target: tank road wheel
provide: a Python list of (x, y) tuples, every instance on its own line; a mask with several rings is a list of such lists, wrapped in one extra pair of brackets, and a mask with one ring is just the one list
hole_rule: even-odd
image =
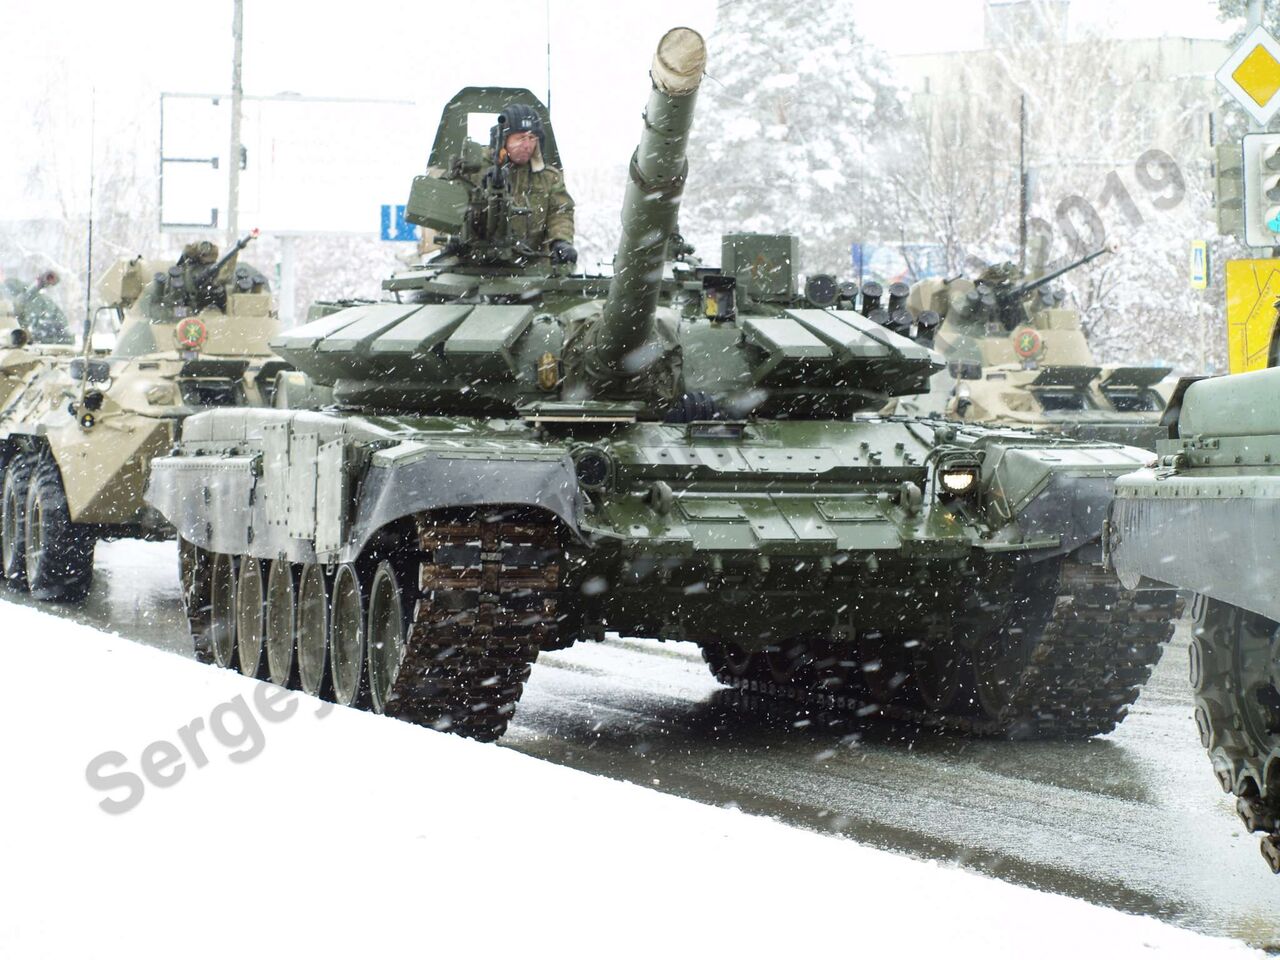
[(238, 558), (224, 554), (214, 554), (211, 560), (210, 595), (209, 650), (215, 664), (226, 669), (235, 669), (237, 648), (236, 634), (237, 614), (237, 584)]
[(297, 655), (299, 688), (305, 693), (315, 696), (332, 696), (327, 671), (329, 648), (329, 615), (330, 595), (327, 581), (322, 567), (316, 563), (303, 566), (298, 579), (297, 592)]
[(755, 656), (737, 643), (707, 643), (702, 646), (702, 655), (714, 677), (722, 683), (729, 686), (741, 686), (758, 672), (759, 662)]
[(807, 643), (802, 640), (791, 640), (779, 647), (770, 647), (764, 655), (764, 665), (770, 677), (778, 684), (787, 686), (800, 685), (811, 685), (810, 667), (813, 660)]
[(195, 657), (198, 661), (206, 664), (215, 662), (211, 647), (210, 629), (211, 619), (211, 592), (214, 556), (184, 539), (179, 539), (178, 546), (180, 579), (184, 609), (193, 643)]
[(3, 576), (12, 586), (26, 588), (25, 529), (26, 506), (31, 469), (30, 459), (19, 453), (10, 457), (4, 469), (2, 490), (0, 488), (0, 560), (2, 560)]
[(967, 681), (972, 675), (972, 669), (965, 651), (950, 637), (936, 637), (924, 641), (912, 651), (912, 668), (916, 689), (926, 709), (935, 712), (948, 712), (964, 706), (967, 699)]
[(293, 566), (287, 561), (277, 559), (269, 564), (266, 586), (265, 626), (266, 661), (268, 677), (273, 684), (298, 689), (295, 652), (296, 622), (297, 609)]
[(264, 618), (265, 596), (262, 561), (247, 555), (241, 558), (237, 579), (236, 596), (236, 641), (240, 673), (246, 676), (265, 679), (266, 673), (264, 650)]
[(1020, 617), (1000, 629), (976, 647), (972, 655), (974, 666), (976, 699), (989, 718), (999, 720), (1014, 706), (1021, 679), (1029, 668), (1037, 631), (1025, 625)]
[(332, 588), (330, 615), (330, 660), (335, 702), (345, 706), (358, 706), (364, 686), (365, 607), (364, 598), (355, 565), (347, 563), (340, 566), (335, 575)]
[(25, 517), (26, 582), (33, 597), (45, 601), (76, 602), (84, 599), (91, 587), (96, 536), (72, 522), (59, 468), (53, 459), (46, 456), (37, 461), (28, 484)]
[(1195, 718), (1204, 747), (1208, 751), (1221, 786), (1237, 796), (1237, 810), (1248, 830), (1265, 833), (1260, 849), (1274, 873), (1280, 873), (1280, 624), (1256, 614), (1212, 599), (1198, 598), (1194, 639), (1190, 653), (1190, 676), (1196, 699)]
[(367, 666), (372, 708), (376, 713), (385, 713), (404, 657), (405, 649), (406, 612), (402, 593), (394, 570), (390, 562), (382, 561), (374, 574), (369, 599), (367, 638)]

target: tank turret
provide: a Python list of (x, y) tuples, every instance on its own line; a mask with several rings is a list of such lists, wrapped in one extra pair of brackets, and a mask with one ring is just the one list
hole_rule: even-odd
[(650, 72), (652, 88), (644, 115), (645, 127), (630, 164), (630, 178), (623, 203), (622, 230), (607, 300), (592, 343), (593, 374), (603, 366), (615, 374), (630, 375), (628, 357), (651, 336), (670, 238), (675, 233), (681, 195), (687, 173), (686, 148), (698, 89), (705, 69), (706, 53), (702, 37), (691, 29), (678, 28), (668, 32), (659, 43)]
[(279, 354), (346, 406), (538, 418), (619, 417), (650, 420), (778, 415), (812, 418), (881, 408), (888, 397), (923, 391), (942, 361), (926, 344), (934, 326), (908, 314), (904, 289), (890, 294), (890, 308), (870, 318), (866, 298), (861, 314), (835, 278), (813, 277), (802, 295), (797, 289), (799, 241), (786, 235), (736, 234), (725, 236), (720, 269), (698, 265), (676, 230), (687, 167), (686, 148), (706, 55), (704, 39), (690, 28), (677, 28), (662, 36), (651, 64), (651, 90), (625, 188), (620, 239), (611, 277), (579, 274), (526, 244), (505, 223), (531, 214), (507, 188), (515, 173), (498, 162), (499, 135), (486, 146), (467, 138), (467, 117), (497, 113), (514, 104), (537, 116), (543, 126), (545, 163), (555, 166), (558, 156), (546, 108), (528, 90), (476, 87), (461, 90), (444, 109), (426, 173), (413, 180), (405, 218), (429, 231), (438, 253), (419, 267), (383, 282), (395, 302), (335, 304), (315, 311), (315, 320), (272, 341)]

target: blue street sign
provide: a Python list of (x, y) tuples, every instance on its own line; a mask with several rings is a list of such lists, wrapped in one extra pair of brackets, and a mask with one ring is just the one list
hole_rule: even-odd
[(405, 222), (406, 205), (381, 205), (381, 240), (386, 241), (416, 241), (418, 237), (417, 227)]
[(1209, 279), (1209, 258), (1208, 245), (1206, 241), (1193, 241), (1191, 249), (1190, 274), (1189, 278), (1191, 288), (1202, 290), (1207, 288)]

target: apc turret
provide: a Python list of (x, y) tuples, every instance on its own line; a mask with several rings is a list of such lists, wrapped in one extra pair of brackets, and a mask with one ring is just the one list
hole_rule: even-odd
[(900, 410), (938, 412), (962, 421), (1031, 427), (1084, 439), (1102, 439), (1152, 448), (1164, 432), (1160, 422), (1176, 384), (1168, 380), (1170, 367), (1104, 366), (1096, 361), (1082, 328), (1079, 312), (1065, 305), (1065, 292), (1052, 286), (1056, 279), (1117, 249), (1111, 244), (1028, 281), (1012, 262), (989, 267), (978, 279), (929, 279), (914, 285), (909, 301), (914, 312), (932, 311), (942, 319), (933, 343), (947, 361), (947, 370), (936, 376), (928, 394), (899, 404)]

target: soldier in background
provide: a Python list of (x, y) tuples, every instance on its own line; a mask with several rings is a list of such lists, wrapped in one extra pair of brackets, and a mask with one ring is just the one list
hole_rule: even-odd
[(503, 108), (493, 132), (492, 150), (498, 150), (498, 163), (507, 165), (512, 200), (517, 208), (527, 209), (530, 213), (512, 218), (512, 230), (531, 247), (548, 255), (553, 263), (576, 263), (578, 253), (574, 247), (574, 203), (566, 189), (562, 172), (546, 163), (542, 155), (545, 136), (542, 121), (535, 109), (525, 104), (513, 103)]

